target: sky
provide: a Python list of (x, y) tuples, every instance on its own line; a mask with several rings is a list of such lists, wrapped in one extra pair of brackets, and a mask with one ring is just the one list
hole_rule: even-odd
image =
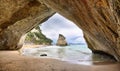
[(66, 41), (69, 43), (85, 43), (85, 41), (83, 37), (83, 33), (81, 29), (77, 27), (74, 23), (60, 15), (60, 14), (57, 13), (55, 14), (45, 22), (40, 25), (40, 28), (43, 34), (48, 38), (52, 39), (54, 44), (55, 42), (56, 44), (59, 34), (65, 35), (64, 36), (66, 37)]

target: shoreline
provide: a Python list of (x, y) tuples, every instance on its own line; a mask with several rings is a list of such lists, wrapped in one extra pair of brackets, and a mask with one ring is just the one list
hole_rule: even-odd
[(98, 63), (91, 65), (86, 65), (78, 64), (70, 63), (68, 62), (55, 59), (47, 58), (38, 58), (26, 56), (21, 56), (18, 51), (0, 51), (0, 71), (119, 71), (120, 69), (120, 63), (102, 63), (96, 64)]
[[(120, 71), (120, 63), (116, 62), (95, 62), (91, 65), (78, 64), (69, 62), (70, 61), (64, 61), (59, 59), (49, 58), (43, 58), (28, 56), (23, 56), (18, 52), (20, 51), (0, 51), (0, 71)], [(24, 45), (23, 49), (24, 48), (28, 48), (32, 46), (33, 47), (44, 47), (44, 45), (34, 45), (36, 46), (30, 45)], [(27, 46), (29, 47), (26, 47)]]
[(50, 46), (48, 45), (42, 45), (30, 44), (24, 44), (26, 45), (22, 45), (24, 46), (20, 49), (25, 48), (32, 48), (43, 47)]
[(48, 59), (44, 58), (36, 58), (32, 57), (24, 56), (19, 55), (18, 51), (0, 51), (0, 71), (119, 71), (120, 69), (119, 67), (120, 65), (119, 63), (117, 63), (103, 64), (89, 65), (75, 64), (64, 61), (62, 61), (54, 59), (46, 58)]
[[(86, 51), (85, 49), (85, 52), (82, 48), (81, 50), (82, 47), (73, 46), (77, 48), (74, 49), (73, 47), (66, 47), (64, 48), (63, 46), (63, 48), (59, 46), (49, 46), (45, 45), (47, 46), (43, 45), (33, 45), (33, 46), (31, 45), (26, 45), (28, 46), (30, 47), (27, 47), (26, 46), (25, 44), (24, 48), (21, 49), (20, 54), (24, 56), (28, 56), (40, 58), (48, 58), (57, 59), (63, 61), (65, 61), (78, 64), (92, 65), (94, 63), (105, 63), (103, 62), (107, 63), (111, 62), (112, 63), (117, 61), (115, 61), (108, 56), (104, 56), (103, 54), (103, 56), (99, 54), (94, 54), (90, 52), (88, 50)], [(43, 54), (44, 54), (47, 56), (39, 56)], [(33, 48), (28, 49), (32, 46)], [(38, 47), (40, 48), (35, 48)], [(44, 48), (41, 48), (42, 47)]]

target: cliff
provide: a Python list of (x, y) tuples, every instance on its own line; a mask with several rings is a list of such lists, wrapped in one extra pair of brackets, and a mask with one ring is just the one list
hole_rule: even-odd
[(13, 49), (17, 49), (21, 48), (22, 44), (18, 43), (21, 41), (22, 35), (23, 37), (25, 33), (29, 31), (36, 26), (41, 23), (45, 21), (56, 12), (60, 13), (62, 15), (72, 21), (79, 27), (83, 30), (84, 36), (87, 42), (89, 47), (93, 52), (95, 51), (99, 51), (107, 53), (113, 56), (119, 61), (120, 61), (120, 0), (1, 0), (0, 3), (0, 49), (7, 49), (5, 50)]
[(57, 41), (57, 44), (55, 45), (62, 46), (66, 46), (67, 44), (66, 38), (61, 34), (60, 33)]
[(27, 33), (26, 40), (25, 38), (25, 43), (26, 43), (30, 44), (28, 43), (38, 44), (41, 45), (39, 44), (44, 45), (51, 45), (52, 41), (52, 40), (48, 38), (43, 34), (42, 33), (39, 26), (36, 27), (36, 28)]

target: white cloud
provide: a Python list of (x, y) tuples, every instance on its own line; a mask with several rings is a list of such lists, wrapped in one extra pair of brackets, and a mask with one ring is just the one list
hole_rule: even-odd
[[(77, 27), (74, 23), (68, 20), (62, 16), (57, 13), (54, 15), (47, 21), (42, 24), (41, 24), (40, 28), (41, 28), (43, 34), (47, 36), (47, 37), (51, 39), (52, 39), (55, 43), (57, 39), (59, 34), (63, 34), (66, 38), (68, 42), (76, 42), (80, 43), (81, 41), (84, 42), (84, 39), (82, 38), (83, 34), (81, 29)], [(80, 37), (78, 39), (74, 39), (75, 37), (79, 37), (78, 36)]]

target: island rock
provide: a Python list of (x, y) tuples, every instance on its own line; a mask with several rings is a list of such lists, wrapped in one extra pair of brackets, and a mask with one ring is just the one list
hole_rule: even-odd
[(66, 38), (61, 34), (60, 33), (57, 41), (57, 44), (56, 45), (62, 46), (66, 46), (67, 44)]

